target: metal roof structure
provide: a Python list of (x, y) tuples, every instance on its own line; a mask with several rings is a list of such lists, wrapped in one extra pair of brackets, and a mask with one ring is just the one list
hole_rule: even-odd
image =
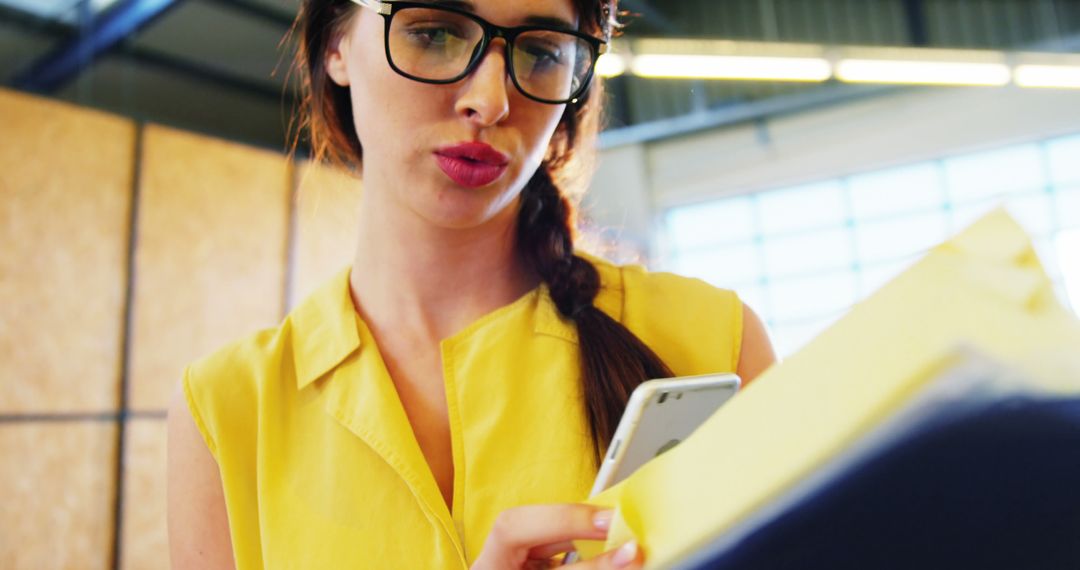
[[(295, 14), (299, 0), (0, 0), (0, 79), (3, 85), (125, 115), (282, 150), (295, 96), (286, 86), (292, 46), (283, 41)], [(624, 38), (689, 38), (841, 45), (1008, 49), (1036, 46), (1048, 51), (1075, 51), (1080, 32), (1080, 0), (623, 0), (620, 7), (630, 13)], [(698, 117), (736, 121), (873, 93), (877, 87), (812, 83), (659, 79), (624, 75), (607, 80), (611, 100), (608, 128), (612, 131), (645, 125), (650, 137), (663, 136), (670, 124), (674, 134), (695, 126)]]

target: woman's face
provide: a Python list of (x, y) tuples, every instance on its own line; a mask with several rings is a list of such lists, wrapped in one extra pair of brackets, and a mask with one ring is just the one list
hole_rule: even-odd
[[(473, 72), (459, 82), (443, 85), (422, 83), (401, 76), (390, 68), (384, 50), (384, 18), (370, 10), (360, 8), (328, 54), (327, 69), (333, 82), (350, 88), (355, 128), (364, 150), (363, 169), (365, 193), (381, 205), (396, 204), (437, 227), (465, 229), (515, 215), (518, 195), (544, 158), (546, 149), (565, 107), (532, 101), (517, 91), (506, 71), (504, 40), (494, 40)], [(552, 18), (578, 24), (572, 0), (475, 0), (452, 3), (500, 26), (520, 26), (530, 17)]]

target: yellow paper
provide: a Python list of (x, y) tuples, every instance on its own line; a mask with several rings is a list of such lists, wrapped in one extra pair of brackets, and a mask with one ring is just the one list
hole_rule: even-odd
[(634, 538), (645, 551), (648, 568), (667, 567), (705, 545), (813, 473), (894, 414), (933, 380), (959, 345), (970, 346), (1032, 379), (1032, 390), (1080, 394), (1080, 323), (1058, 303), (1027, 235), (1004, 211), (998, 210), (935, 249), (782, 364), (773, 367), (719, 411), (681, 445), (643, 467), (624, 482), (589, 501), (617, 509), (607, 544), (583, 542), (576, 545), (585, 559)]

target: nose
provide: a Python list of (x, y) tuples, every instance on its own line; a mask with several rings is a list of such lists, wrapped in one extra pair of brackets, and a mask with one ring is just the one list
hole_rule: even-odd
[(486, 127), (494, 125), (503, 120), (509, 115), (508, 84), (509, 78), (505, 53), (505, 41), (500, 38), (493, 41), (488, 45), (486, 53), (481, 55), (481, 61), (469, 76), (465, 78), (455, 105), (455, 111), (470, 122), (479, 127)]

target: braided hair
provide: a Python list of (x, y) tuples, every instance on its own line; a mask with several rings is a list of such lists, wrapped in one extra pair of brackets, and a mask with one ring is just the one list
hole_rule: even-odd
[[(582, 388), (586, 414), (598, 462), (609, 444), (632, 390), (644, 380), (674, 375), (661, 359), (629, 330), (593, 304), (601, 287), (599, 272), (589, 260), (575, 253), (573, 238), (574, 208), (556, 179), (566, 177), (581, 141), (594, 142), (598, 129), (602, 86), (596, 77), (588, 91), (575, 102), (568, 104), (550, 143), (544, 161), (522, 191), (516, 236), (518, 253), (544, 282), (559, 313), (574, 323), (578, 333), (582, 374)], [(328, 159), (346, 167), (360, 164), (363, 150), (352, 123), (352, 109), (348, 90), (329, 81), (323, 59), (332, 38), (357, 7), (348, 0), (304, 0), (292, 31), (299, 34), (299, 47), (293, 64), (301, 79), (303, 96), (298, 120), (293, 123), (294, 150), (302, 134), (308, 135), (315, 160)], [(618, 27), (615, 17), (617, 0), (573, 0), (584, 30), (610, 37)]]
[(582, 384), (588, 423), (597, 452), (604, 449), (610, 442), (631, 393), (643, 380), (673, 376), (672, 372), (654, 352), (624, 326), (593, 305), (601, 285), (599, 272), (591, 262), (574, 252), (571, 227), (572, 209), (568, 199), (558, 190), (545, 164), (538, 169), (524, 190), (517, 228), (517, 246), (520, 253), (536, 271), (547, 286), (552, 300), (562, 316), (575, 322), (578, 332), (583, 378)]

